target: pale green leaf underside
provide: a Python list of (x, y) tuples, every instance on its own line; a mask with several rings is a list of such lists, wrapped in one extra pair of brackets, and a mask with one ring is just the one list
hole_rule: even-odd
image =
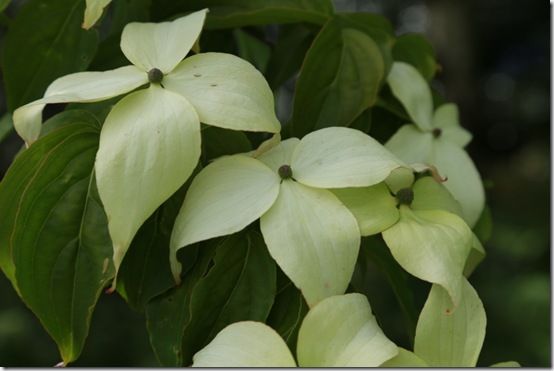
[(441, 285), (446, 288), (455, 304), (459, 303), (462, 293), (462, 274), (465, 262), (471, 246), (472, 232), (461, 218), (448, 212), (440, 210), (423, 210), (415, 211), (406, 206), (400, 206), (400, 219), (395, 225), (383, 232), (383, 237), (395, 259), (409, 273), (423, 280)]
[(128, 92), (148, 82), (146, 73), (133, 66), (127, 66), (104, 72), (80, 72), (64, 76), (54, 81), (47, 89), (43, 98), (27, 104), (15, 110), (13, 117), (15, 130), (25, 141), (29, 145), (39, 137), (41, 129), (42, 111), (46, 104), (76, 102), (93, 102), (105, 100)]
[(190, 14), (170, 22), (152, 23), (143, 23), (135, 22), (127, 24), (123, 30), (121, 38), (121, 49), (128, 60), (138, 67), (147, 72), (152, 68), (156, 68), (167, 74), (175, 68), (188, 53), (199, 36), (203, 26), (207, 11), (207, 8)]
[(328, 190), (311, 188), (290, 180), (284, 180), (281, 185), (279, 195), (273, 206), (261, 217), (260, 226), (270, 253), (282, 270), (302, 292), (309, 306), (312, 307), (324, 298), (344, 293), (352, 276), (359, 249), (360, 235), (356, 220), (344, 205)]
[(414, 199), (410, 207), (414, 210), (444, 210), (462, 217), (463, 216), (460, 204), (456, 201), (447, 189), (441, 184), (431, 177), (430, 176), (421, 178), (413, 185)]
[(399, 217), (399, 213), (396, 207), (396, 201), (384, 183), (369, 187), (333, 189), (332, 191), (339, 199), (350, 211), (355, 217), (358, 223), (360, 230), (362, 236), (370, 236), (384, 231), (398, 221)]
[(321, 188), (338, 188), (370, 186), (381, 182), (390, 174), (392, 170), (404, 164), (378, 142), (363, 132), (353, 129), (341, 127), (330, 127), (313, 132), (305, 136), (296, 147), (291, 164), (295, 179), (306, 185)]
[(292, 355), (286, 344), (280, 336), (270, 327), (260, 322), (245, 321), (233, 323), (225, 328), (204, 348), (193, 356), (193, 367), (295, 367), (296, 364)]
[(429, 365), (414, 353), (403, 348), (398, 347), (398, 354), (394, 357), (383, 363), (380, 367), (394, 368), (405, 367), (429, 367)]
[(95, 163), (99, 193), (104, 205), (109, 221), (109, 228), (114, 246), (114, 265), (118, 267), (136, 232), (146, 219), (185, 182), (196, 165), (200, 154), (200, 125), (197, 114), (192, 107), (183, 97), (155, 86), (133, 93), (118, 102), (107, 117), (101, 132), (100, 144)]
[(164, 79), (163, 83), (166, 88), (182, 95), (188, 99), (198, 112), (201, 122), (210, 125), (234, 130), (257, 131), (276, 133), (280, 131), (281, 126), (275, 115), (273, 94), (268, 84), (263, 76), (256, 68), (246, 61), (232, 55), (223, 53), (204, 53), (189, 57), (182, 62), (168, 75)]
[(387, 78), (387, 81), (394, 95), (402, 104), (415, 124), (422, 130), (428, 131), (432, 129), (433, 102), (430, 89), (427, 82), (417, 69), (409, 64), (402, 62), (394, 62)]
[(89, 29), (96, 24), (102, 15), (104, 8), (113, 0), (86, 0), (86, 7), (84, 16), (84, 20), (82, 26), (85, 29)]
[(370, 306), (365, 296), (357, 293), (330, 297), (322, 301), (309, 311), (304, 320), (300, 329), (298, 337), (297, 355), (299, 366), (304, 367), (377, 367), (398, 353), (397, 347), (384, 335), (371, 311)]
[(466, 146), (472, 140), (472, 134), (459, 125), (459, 115), (458, 108), (455, 104), (449, 103), (448, 104), (444, 104), (437, 108), (433, 117), (433, 127), (441, 129), (441, 138), (442, 138), (455, 144), (462, 148)]
[(279, 192), (279, 176), (258, 160), (244, 155), (235, 155), (220, 158), (209, 165), (196, 176), (189, 189), (175, 223), (171, 238), (170, 249), (172, 270), (176, 281), (179, 281), (180, 266), (175, 257), (178, 249), (196, 242), (237, 232), (241, 230), (264, 214), (274, 203)]
[(441, 286), (433, 285), (431, 291), (422, 311), (417, 324), (414, 349), (416, 354), (429, 363), (430, 367), (474, 367), (478, 359), (486, 332), (486, 316), (483, 305), (476, 292), (467, 280), (463, 278), (462, 285), (462, 295), (458, 306), (453, 308), (448, 294)]

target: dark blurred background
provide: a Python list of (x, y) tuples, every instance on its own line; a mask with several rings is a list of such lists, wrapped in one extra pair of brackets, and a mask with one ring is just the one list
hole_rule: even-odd
[[(550, 277), (550, 5), (544, 0), (334, 0), (338, 11), (367, 11), (382, 14), (393, 22), (398, 34), (416, 32), (425, 34), (434, 46), (441, 69), (433, 86), (449, 100), (459, 104), (462, 124), (473, 133), (474, 138), (468, 149), (484, 179), (493, 222), (492, 236), (485, 246), (488, 256), (470, 279), (483, 301), (488, 314), (487, 334), (479, 362), (481, 367), (505, 360), (517, 360), (524, 366), (551, 366)], [(117, 295), (102, 295), (94, 315), (89, 338), (83, 354), (74, 366), (156, 366), (157, 362), (150, 348), (142, 314), (131, 311)], [(56, 348), (36, 319), (19, 299), (5, 277), (0, 275), (0, 365), (54, 365), (59, 361)], [(22, 142), (13, 134), (0, 144), (0, 177), (2, 177)], [(287, 99), (278, 99), (280, 114), (290, 109)], [(0, 100), (0, 114), (5, 113), (5, 102)]]

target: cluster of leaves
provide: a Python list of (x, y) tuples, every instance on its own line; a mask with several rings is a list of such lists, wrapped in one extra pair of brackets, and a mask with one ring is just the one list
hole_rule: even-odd
[[(197, 365), (296, 365), (290, 351), (298, 342), (296, 362), (303, 366), (390, 365), (475, 366), (485, 334), (485, 313), (479, 298), (466, 279), (485, 254), (482, 245), (484, 194), (478, 172), (463, 148), (472, 137), (459, 126), (456, 110), (428, 88), (438, 68), (431, 46), (419, 35), (395, 36), (389, 21), (370, 13), (336, 13), (328, 0), (260, 0), (158, 1), (29, 0), (10, 23), (2, 59), (8, 103), (16, 129), (28, 146), (18, 155), (0, 186), (0, 206), (5, 220), (0, 225), (0, 268), (58, 345), (64, 364), (75, 360), (83, 349), (95, 303), (108, 283), (135, 310), (144, 312), (153, 350), (162, 365)], [(361, 240), (380, 233), (392, 253), (383, 257), (401, 307), (410, 299), (402, 269), (434, 285), (417, 324), (414, 353), (395, 346), (380, 330), (364, 295), (348, 294)], [(281, 127), (273, 112), (273, 94), (297, 74), (292, 115)], [(41, 112), (48, 103), (70, 103), (65, 110), (41, 124)], [(280, 24), (277, 38), (269, 42), (269, 24)], [(164, 22), (143, 24), (132, 21)]]

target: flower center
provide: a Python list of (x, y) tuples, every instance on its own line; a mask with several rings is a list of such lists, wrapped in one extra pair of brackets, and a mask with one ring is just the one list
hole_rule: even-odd
[(409, 206), (412, 202), (414, 197), (413, 190), (410, 188), (404, 188), (399, 190), (396, 194), (396, 198), (398, 205), (407, 205)]
[(148, 79), (150, 83), (153, 83), (158, 84), (162, 82), (164, 75), (162, 71), (160, 69), (156, 68), (152, 68), (149, 72), (148, 70)]
[(279, 167), (278, 172), (279, 176), (283, 179), (288, 179), (292, 178), (293, 172), (292, 173), (292, 168), (288, 165), (281, 165), (283, 166)]
[(441, 136), (442, 132), (443, 131), (439, 128), (434, 128), (436, 129), (433, 129), (432, 133), (435, 139), (436, 138), (437, 138)]

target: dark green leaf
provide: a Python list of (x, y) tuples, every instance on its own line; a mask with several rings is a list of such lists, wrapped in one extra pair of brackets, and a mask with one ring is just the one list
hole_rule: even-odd
[(295, 74), (300, 68), (305, 55), (311, 44), (315, 35), (312, 29), (303, 24), (295, 24), (291, 25), (282, 25), (279, 29), (279, 38), (274, 48), (268, 63), (266, 76), (272, 89), (276, 89)]
[(276, 330), (286, 342), (290, 349), (294, 352), (296, 348), (297, 335), (302, 321), (309, 309), (300, 291), (289, 281), (281, 288), (276, 297), (272, 308), (266, 323)]
[(81, 28), (83, 18), (85, 1), (80, 0), (30, 0), (23, 6), (15, 19), (6, 36), (2, 61), (9, 111), (42, 96), (48, 85), (58, 77), (71, 73), (85, 70), (91, 61), (96, 51), (98, 40), (97, 32), (93, 30), (86, 31)]
[(12, 0), (0, 0), (0, 12), (4, 11), (9, 5), (11, 1)]
[[(169, 243), (175, 220), (184, 200), (185, 194), (192, 180), (200, 167), (198, 167), (185, 184), (173, 195), (141, 226), (130, 247), (123, 261), (118, 274), (117, 289), (131, 307), (138, 311), (143, 311), (149, 300), (166, 291), (175, 285), (171, 272), (169, 262)], [(185, 274), (196, 257), (196, 249), (184, 249), (183, 253), (189, 253), (183, 265)]]
[[(182, 365), (182, 344), (183, 332), (190, 320), (190, 302), (192, 290), (200, 278), (204, 276), (212, 260), (216, 244), (208, 243), (198, 247), (188, 247), (182, 250), (197, 251), (199, 256), (188, 261), (192, 264), (192, 268), (184, 272), (182, 284), (153, 299), (146, 305), (146, 321), (152, 347), (160, 364), (167, 367), (177, 367)], [(189, 254), (192, 258), (195, 254)]]
[(190, 0), (186, 1), (160, 0), (153, 9), (153, 16), (157, 19), (164, 19), (176, 13), (206, 8), (210, 10), (206, 22), (206, 28), (211, 29), (229, 28), (255, 25), (301, 22), (309, 22), (323, 25), (333, 12), (333, 6), (331, 0)]
[(437, 70), (438, 65), (435, 59), (435, 53), (431, 45), (422, 35), (416, 34), (405, 34), (398, 37), (392, 51), (393, 55), (395, 61), (400, 61), (408, 63), (414, 66), (423, 75), (426, 80), (430, 81), (434, 76)]
[(238, 49), (238, 55), (243, 59), (247, 60), (257, 68), (260, 72), (265, 73), (270, 55), (270, 48), (268, 45), (252, 35), (240, 29), (235, 29), (233, 33)]
[[(412, 342), (414, 338), (415, 330), (418, 317), (418, 312), (415, 305), (414, 296), (408, 281), (409, 276), (400, 266), (395, 260), (381, 237), (376, 237), (363, 238), (360, 251), (360, 255), (363, 264), (358, 264), (356, 275), (360, 277), (365, 277), (364, 269), (368, 269), (369, 265), (364, 263), (364, 259), (369, 259), (377, 266), (379, 270), (386, 278), (392, 289), (404, 316), (405, 326), (408, 337)], [(355, 283), (356, 277), (352, 279)]]
[(13, 124), (12, 115), (8, 113), (5, 113), (0, 119), (0, 142), (1, 142), (8, 136), (13, 132), (14, 128), (13, 129)]
[(80, 120), (75, 119), (72, 124), (60, 127), (40, 139), (17, 157), (0, 185), (0, 207), (4, 221), (0, 225), (0, 266), (17, 289), (21, 297), (38, 318), (56, 342), (65, 363), (75, 360), (81, 352), (88, 330), (92, 312), (101, 290), (113, 276), (112, 247), (107, 228), (107, 221), (97, 192), (93, 175), (93, 167), (99, 139), (99, 123), (90, 121), (90, 116), (85, 116)]
[(297, 84), (294, 101), (292, 124), (292, 129), (295, 136), (301, 137), (311, 131), (331, 126), (347, 126), (366, 109), (374, 104), (377, 98), (377, 94), (385, 76), (385, 64), (379, 48), (373, 39), (366, 33), (348, 25), (340, 18), (335, 18), (324, 26), (307, 52)]
[(251, 144), (247, 136), (243, 132), (226, 129), (210, 126), (205, 126), (202, 131), (202, 159), (204, 163), (206, 163), (220, 156), (229, 155), (246, 152), (252, 150)]
[(245, 320), (260, 321), (265, 321), (273, 304), (276, 288), (276, 274), (275, 263), (269, 254), (261, 236), (256, 232), (243, 233), (228, 236), (222, 245), (217, 249), (213, 267), (208, 273), (193, 289), (190, 305), (191, 321), (184, 331), (182, 347), (184, 365), (189, 365), (192, 361), (192, 356), (214, 338), (220, 330), (232, 323)]
[(242, 232), (205, 243), (198, 248), (201, 254), (208, 246), (216, 249), (213, 265), (205, 276), (201, 277), (205, 271), (207, 263), (195, 263), (189, 273), (184, 276), (183, 285), (151, 301), (147, 307), (147, 319), (151, 342), (161, 364), (165, 366), (179, 366), (191, 364), (193, 354), (204, 346), (223, 328), (231, 323), (242, 320), (250, 320), (265, 321), (271, 308), (275, 294), (275, 265), (268, 253), (261, 236), (256, 232)]

